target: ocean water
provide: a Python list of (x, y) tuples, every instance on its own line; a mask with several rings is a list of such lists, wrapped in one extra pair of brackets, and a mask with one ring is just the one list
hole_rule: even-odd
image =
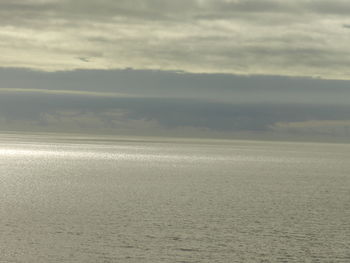
[(350, 262), (350, 145), (341, 144), (292, 143), (239, 141), (203, 141), (122, 140), (54, 139), (42, 136), (30, 137), (0, 136), (0, 262), (46, 263), (51, 262), (225, 262)]

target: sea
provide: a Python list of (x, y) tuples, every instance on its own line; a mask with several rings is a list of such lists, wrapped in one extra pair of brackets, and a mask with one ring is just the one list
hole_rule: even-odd
[(0, 263), (29, 263), (80, 262), (84, 263), (129, 262), (177, 262), (181, 263), (200, 262), (217, 263), (234, 262), (350, 262), (350, 144), (310, 143), (225, 140), (200, 140), (184, 139), (96, 137), (32, 135), (7, 135), (0, 135)]

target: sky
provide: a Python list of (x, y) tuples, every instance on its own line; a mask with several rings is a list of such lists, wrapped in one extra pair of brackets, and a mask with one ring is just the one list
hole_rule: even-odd
[(255, 138), (340, 140), (348, 141), (350, 137), (350, 38), (350, 2), (345, 0), (128, 0), (0, 0), (0, 131), (78, 132), (84, 133), (226, 138)]

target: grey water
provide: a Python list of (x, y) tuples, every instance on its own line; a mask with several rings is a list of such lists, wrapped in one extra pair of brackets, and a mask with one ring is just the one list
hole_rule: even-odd
[(105, 140), (55, 140), (39, 136), (29, 138), (12, 136), (0, 136), (0, 262), (22, 262), (26, 263), (55, 262), (259, 262), (350, 262), (350, 144), (331, 144), (243, 141), (219, 141)]

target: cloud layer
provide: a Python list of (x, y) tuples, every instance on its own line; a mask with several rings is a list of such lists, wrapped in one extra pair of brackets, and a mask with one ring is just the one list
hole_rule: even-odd
[(190, 74), (160, 71), (112, 70), (86, 70), (48, 73), (16, 69), (0, 70), (0, 131), (40, 131), (94, 133), (104, 133), (122, 135), (156, 135), (167, 136), (227, 138), (247, 138), (298, 139), (303, 138), (314, 139), (318, 136), (322, 139), (350, 140), (350, 96), (349, 81), (312, 79), (269, 76), (247, 76), (212, 74)]
[(5, 67), (22, 67), (47, 71), (68, 70), (80, 68), (99, 69), (127, 68), (173, 70), (192, 72), (305, 76), (315, 76), (324, 78), (349, 79), (350, 53), (348, 46), (350, 39), (349, 23), (350, 5), (348, 1), (342, 0), (188, 0), (100, 0), (0, 0), (0, 66)]

